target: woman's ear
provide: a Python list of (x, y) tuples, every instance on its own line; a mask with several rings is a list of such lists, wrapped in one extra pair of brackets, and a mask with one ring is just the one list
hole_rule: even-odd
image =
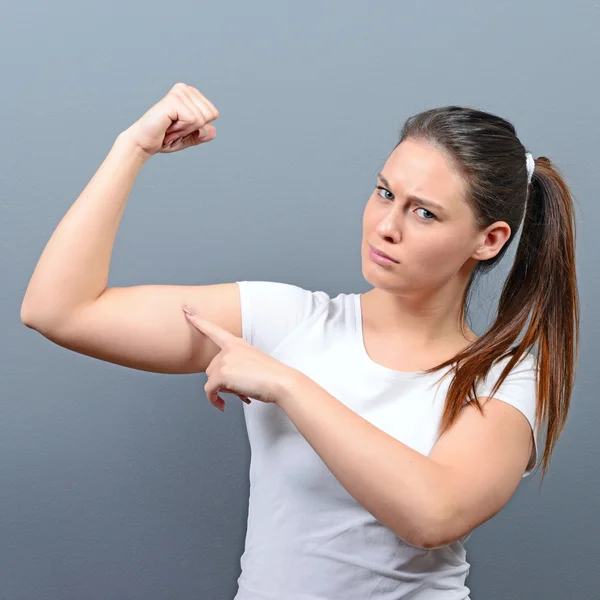
[(499, 221), (486, 228), (482, 233), (483, 239), (472, 257), (478, 260), (489, 260), (498, 254), (506, 242), (510, 239), (511, 233), (510, 226), (505, 222)]

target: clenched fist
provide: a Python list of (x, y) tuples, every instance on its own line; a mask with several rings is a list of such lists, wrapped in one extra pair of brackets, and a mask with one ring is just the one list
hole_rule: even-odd
[(142, 151), (151, 156), (157, 153), (168, 153), (175, 152), (210, 141), (216, 137), (216, 129), (211, 122), (218, 118), (219, 112), (212, 103), (195, 88), (182, 83), (177, 83), (160, 101), (149, 109), (142, 117), (126, 130), (127, 135)]

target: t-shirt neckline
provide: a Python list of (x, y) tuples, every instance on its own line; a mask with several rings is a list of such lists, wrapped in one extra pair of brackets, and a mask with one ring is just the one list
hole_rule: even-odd
[(411, 372), (399, 371), (386, 367), (374, 361), (367, 352), (364, 340), (362, 321), (362, 309), (360, 301), (360, 294), (354, 293), (354, 332), (357, 350), (361, 361), (368, 370), (377, 376), (392, 380), (411, 380), (429, 377), (438, 377), (450, 368), (449, 366), (444, 369), (430, 373), (423, 371), (415, 371)]

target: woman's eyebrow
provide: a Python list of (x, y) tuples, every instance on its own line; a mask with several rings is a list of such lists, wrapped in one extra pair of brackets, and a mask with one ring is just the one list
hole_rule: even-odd
[[(411, 201), (427, 206), (434, 208), (440, 212), (445, 213), (445, 209), (439, 204), (431, 200), (424, 199), (413, 195), (408, 195), (407, 198)], [(384, 185), (392, 191), (390, 184), (381, 172), (377, 174), (379, 178)]]

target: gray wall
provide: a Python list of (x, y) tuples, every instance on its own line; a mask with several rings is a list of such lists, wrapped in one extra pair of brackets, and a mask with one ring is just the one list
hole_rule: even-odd
[[(570, 417), (541, 492), (537, 475), (524, 482), (502, 512), (475, 532), (467, 545), (471, 571), (467, 581), (475, 600), (597, 598), (599, 517), (598, 369), (592, 358), (598, 351), (598, 159), (598, 69), (600, 6), (592, 1), (415, 2), (171, 2), (3, 3), (0, 15), (2, 143), (0, 147), (1, 388), (0, 463), (0, 596), (1, 600), (160, 599), (233, 598), (246, 525), (249, 453), (240, 400), (231, 395), (224, 415), (209, 404), (203, 393), (204, 375), (171, 376), (138, 372), (78, 355), (53, 344), (20, 323), (19, 308), (29, 277), (52, 231), (99, 166), (116, 136), (180, 80), (199, 88), (221, 110), (216, 141), (180, 154), (155, 157), (145, 166), (133, 190), (115, 246), (109, 284), (177, 283), (200, 284), (255, 279), (289, 282), (333, 294), (370, 289), (360, 273), (361, 212), (405, 117), (423, 109), (453, 103), (480, 107), (511, 119), (532, 154), (550, 156), (563, 170), (578, 201), (578, 269), (583, 312), (581, 357)], [(485, 294), (496, 298), (508, 262), (486, 282)], [(479, 332), (491, 317), (481, 301), (473, 318)]]

